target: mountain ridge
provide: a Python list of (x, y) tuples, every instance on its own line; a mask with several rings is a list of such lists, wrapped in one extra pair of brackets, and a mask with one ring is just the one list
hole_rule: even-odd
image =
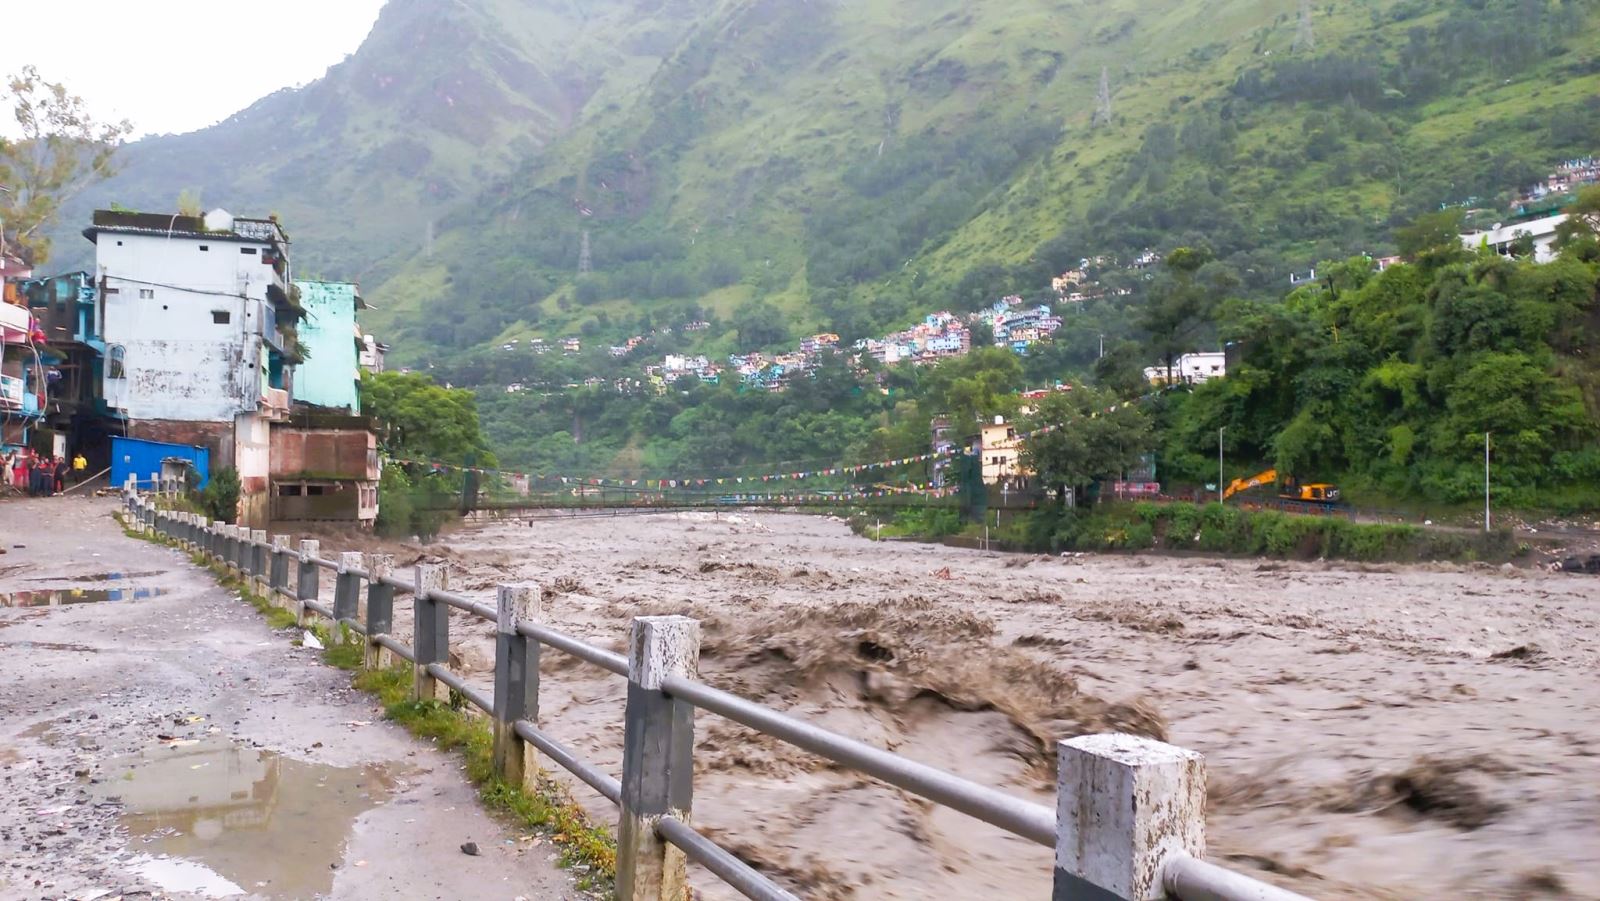
[[(412, 364), (529, 334), (623, 335), (654, 319), (701, 310), (719, 321), (702, 343), (712, 351), (737, 349), (734, 313), (770, 311), (792, 333), (821, 327), (857, 338), (937, 307), (973, 308), (1007, 292), (1040, 296), (1051, 276), (1083, 256), (1201, 243), (1212, 248), (1246, 295), (1281, 293), (1286, 273), (1325, 259), (1390, 249), (1390, 229), (1415, 213), (1478, 195), (1484, 204), (1565, 154), (1589, 152), (1600, 127), (1600, 15), (1593, 0), (1530, 0), (1513, 8), (1472, 0), (1337, 0), (1311, 7), (1317, 49), (1300, 48), (1294, 0), (1177, 0), (821, 2), (794, 0), (605, 0), (529, 5), (511, 0), (391, 1), (361, 49), (311, 87), (272, 95), (212, 130), (131, 146), (124, 173), (95, 192), (98, 201), (167, 208), (180, 188), (199, 188), (205, 202), (280, 211), (301, 245), (301, 271), (362, 280), (378, 308), (369, 318)], [(1092, 122), (1102, 70), (1112, 88), (1109, 122)], [(578, 272), (586, 242), (593, 272)], [(1125, 322), (1127, 309), (1097, 313)]]

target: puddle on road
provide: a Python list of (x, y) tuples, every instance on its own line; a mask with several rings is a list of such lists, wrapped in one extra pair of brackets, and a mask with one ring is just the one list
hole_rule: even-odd
[(99, 582), (122, 581), (137, 578), (147, 578), (153, 576), (160, 575), (161, 571), (127, 572), (114, 571), (75, 576), (37, 577), (28, 579), (29, 582)]
[(0, 593), (0, 607), (18, 608), (41, 607), (134, 600), (161, 596), (167, 592), (164, 588), (74, 589), (46, 589), (4, 593)]
[(138, 872), (170, 891), (191, 891), (215, 898), (243, 892), (270, 898), (304, 898), (327, 892), (355, 817), (385, 801), (396, 784), (386, 768), (379, 766), (343, 768), (301, 762), (267, 751), (210, 740), (188, 745), (163, 746), (106, 761), (103, 781), (91, 787), (101, 797), (120, 799), (125, 807), (120, 820), (130, 833), (130, 847), (148, 854)]

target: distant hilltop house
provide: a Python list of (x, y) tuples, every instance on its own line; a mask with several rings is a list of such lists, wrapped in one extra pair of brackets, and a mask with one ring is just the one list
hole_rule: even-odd
[(1462, 245), (1471, 251), (1486, 246), (1502, 256), (1513, 256), (1519, 240), (1531, 240), (1533, 261), (1537, 263), (1548, 263), (1556, 257), (1554, 244), (1558, 227), (1569, 218), (1565, 213), (1502, 225), (1498, 223), (1486, 230), (1469, 232), (1460, 236)]
[(1145, 378), (1153, 386), (1184, 383), (1191, 384), (1200, 384), (1212, 379), (1226, 377), (1226, 356), (1223, 351), (1213, 352), (1195, 352), (1184, 354), (1176, 359), (1170, 373), (1165, 365), (1147, 367), (1144, 371)]
[(1565, 194), (1585, 185), (1600, 182), (1600, 160), (1593, 156), (1565, 161), (1559, 165), (1542, 180), (1523, 191), (1513, 205), (1514, 209), (1531, 202), (1535, 202), (1552, 195)]

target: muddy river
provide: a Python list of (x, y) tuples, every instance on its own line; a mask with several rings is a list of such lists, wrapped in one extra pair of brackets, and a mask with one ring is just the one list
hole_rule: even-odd
[[(1032, 557), (860, 540), (838, 521), (800, 516), (710, 512), (496, 523), (452, 533), (422, 558), (451, 564), (451, 588), (490, 599), (495, 583), (533, 579), (543, 585), (548, 623), (620, 651), (630, 616), (681, 612), (703, 621), (703, 679), (968, 778), (1052, 805), (1054, 740), (1086, 732), (1129, 730), (1202, 751), (1208, 763), (1210, 857), (1319, 898), (1600, 897), (1600, 583), (1591, 577), (1461, 565), (1376, 566), (1141, 556)], [(704, 713), (697, 721), (696, 824), (808, 898), (1048, 897), (1051, 853)], [(541, 715), (549, 731), (616, 775), (620, 762), (623, 682), (552, 651), (544, 654)], [(493, 660), (491, 626), (460, 620), (452, 625), (457, 663), (488, 686)], [(573, 793), (604, 821), (615, 819), (609, 805), (578, 784)], [(696, 882), (712, 898), (725, 893), (704, 873)]]

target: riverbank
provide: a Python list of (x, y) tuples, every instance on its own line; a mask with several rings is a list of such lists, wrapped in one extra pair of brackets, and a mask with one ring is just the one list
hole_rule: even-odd
[[(1155, 735), (1206, 754), (1212, 781), (1208, 839), (1216, 857), (1317, 898), (1600, 896), (1586, 876), (1600, 868), (1600, 855), (1580, 838), (1600, 813), (1600, 720), (1585, 700), (1599, 663), (1600, 613), (1591, 578), (1477, 563), (1380, 564), (1147, 555), (1027, 556), (858, 539), (838, 519), (728, 511), (493, 523), (458, 529), (428, 548), (379, 543), (407, 563), (447, 562), (452, 588), (488, 601), (497, 583), (533, 580), (544, 586), (546, 620), (561, 631), (620, 650), (632, 615), (681, 612), (703, 621), (702, 675), (708, 682), (1027, 798), (1051, 803), (1050, 742), (1085, 730), (1119, 729)], [(1050, 854), (948, 812), (935, 810), (708, 715), (697, 723), (695, 822), (804, 895), (823, 898), (1030, 897), (1049, 893)], [(541, 717), (547, 730), (614, 775), (618, 773), (623, 683), (557, 654), (542, 660)], [(492, 629), (461, 618), (452, 623), (453, 666), (487, 689), (494, 655)], [(573, 786), (598, 823), (615, 819), (609, 803)], [(695, 885), (711, 899), (726, 891), (702, 873)], [(324, 551), (362, 548), (326, 538)]]

